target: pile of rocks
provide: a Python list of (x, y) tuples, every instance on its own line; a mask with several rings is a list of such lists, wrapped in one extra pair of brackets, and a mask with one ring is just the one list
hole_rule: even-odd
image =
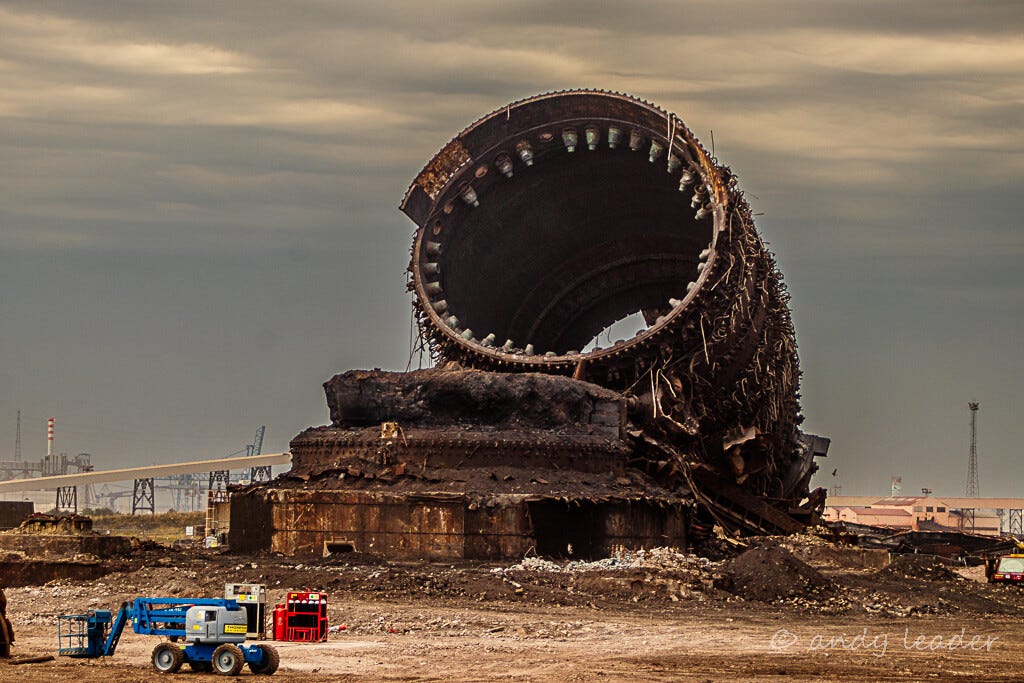
[(909, 554), (900, 556), (891, 562), (889, 566), (881, 570), (876, 574), (886, 577), (893, 577), (903, 579), (922, 579), (934, 581), (941, 581), (962, 580), (962, 576), (950, 569), (942, 558), (928, 555)]
[(525, 558), (517, 564), (507, 567), (492, 568), (491, 573), (501, 574), (519, 571), (528, 571), (552, 573), (569, 573), (639, 569), (677, 570), (692, 571), (711, 571), (720, 564), (703, 557), (683, 553), (674, 548), (663, 547), (650, 549), (630, 550), (620, 550), (610, 557), (591, 561), (575, 560), (560, 563), (533, 556)]

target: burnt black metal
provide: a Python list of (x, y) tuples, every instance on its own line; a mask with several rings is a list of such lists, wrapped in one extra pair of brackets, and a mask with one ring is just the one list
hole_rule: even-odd
[[(808, 492), (815, 456), (825, 454), (828, 440), (799, 434), (799, 370), (785, 287), (730, 170), (714, 161), (677, 117), (623, 94), (575, 90), (535, 97), (503, 107), (464, 130), (427, 164), (407, 193), (401, 208), (418, 224), (409, 272), (420, 333), (438, 367), (411, 372), (349, 371), (324, 384), (332, 424), (306, 430), (291, 441), (292, 470), (279, 478), (232, 493), (230, 543), (235, 550), (317, 554), (341, 547), (398, 558), (514, 558), (532, 551), (554, 556), (603, 557), (618, 547), (687, 546), (716, 522), (731, 532), (788, 533), (801, 529), (823, 505), (823, 491)], [(646, 322), (635, 336), (599, 348), (587, 344), (609, 325), (635, 312)]]
[[(541, 95), (510, 104), (475, 122), (445, 146), (417, 176), (400, 207), (418, 225), (409, 273), (421, 336), (437, 361), (483, 370), (571, 375), (626, 394), (638, 433), (641, 466), (664, 482), (691, 489), (721, 523), (754, 531), (787, 531), (787, 523), (743, 522), (743, 516), (715, 503), (729, 487), (739, 487), (789, 515), (807, 494), (816, 448), (798, 438), (800, 373), (786, 290), (772, 256), (755, 230), (750, 210), (730, 170), (713, 159), (679, 118), (649, 103), (622, 94), (586, 90)], [(631, 338), (600, 349), (584, 346), (612, 322), (641, 311), (648, 325)], [(710, 475), (724, 486), (700, 485)]]

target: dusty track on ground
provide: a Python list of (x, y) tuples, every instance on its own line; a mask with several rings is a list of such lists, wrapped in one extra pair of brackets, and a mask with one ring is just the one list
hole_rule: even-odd
[[(273, 681), (580, 681), (603, 680), (686, 681), (902, 681), (910, 680), (1019, 681), (1024, 655), (1018, 644), (1022, 625), (1017, 619), (905, 618), (822, 618), (740, 606), (700, 613), (692, 609), (646, 614), (640, 609), (607, 610), (467, 605), (463, 607), (432, 608), (423, 604), (348, 602), (339, 611), (354, 620), (374, 621), (389, 614), (414, 615), (426, 624), (434, 620), (467, 624), (466, 632), (436, 631), (372, 635), (340, 635), (318, 645), (280, 644), (282, 664)], [(149, 668), (149, 654), (158, 639), (127, 633), (116, 656), (104, 660), (78, 661), (61, 658), (52, 663), (0, 667), (0, 680), (31, 682), (78, 680), (82, 683), (153, 680), (161, 677)], [(21, 630), (17, 649), (20, 655), (53, 652), (54, 629), (40, 625)], [(178, 676), (219, 680), (185, 671)], [(954, 637), (963, 629), (966, 635), (960, 648)], [(971, 636), (980, 636), (971, 649)]]

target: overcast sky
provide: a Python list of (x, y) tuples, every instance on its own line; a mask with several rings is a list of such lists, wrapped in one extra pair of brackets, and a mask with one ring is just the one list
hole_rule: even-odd
[(33, 2), (0, 2), (0, 460), (13, 456), (16, 410), (23, 410), (23, 456), (37, 460), (45, 451), (45, 419), (57, 417), (57, 451), (90, 453), (99, 468), (223, 456), (245, 448), (259, 424), (268, 426), (264, 452), (281, 451), (301, 429), (329, 421), (320, 383), (348, 368), (406, 368), (411, 312), (404, 277), (413, 225), (397, 210), (404, 191), (426, 161), (466, 124), (510, 101), (555, 89), (593, 87), (633, 93), (678, 114), (708, 147), (736, 171), (790, 287), (802, 361), (805, 428), (833, 438), (818, 485), (842, 485), (844, 494), (884, 494), (892, 475), (903, 475), (905, 492), (963, 493), (967, 471), (969, 398), (979, 399), (980, 484), (983, 495), (1024, 495), (1024, 460), (1020, 459), (1024, 258), (1024, 14), (1019, 3), (950, 1), (668, 2), (623, 5), (571, 2)]

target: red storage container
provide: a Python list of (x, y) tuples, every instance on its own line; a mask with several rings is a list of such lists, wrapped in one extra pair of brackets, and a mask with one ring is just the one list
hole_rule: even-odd
[(285, 639), (287, 631), (287, 607), (283, 604), (279, 604), (274, 607), (273, 614), (273, 624), (272, 639), (281, 641)]

